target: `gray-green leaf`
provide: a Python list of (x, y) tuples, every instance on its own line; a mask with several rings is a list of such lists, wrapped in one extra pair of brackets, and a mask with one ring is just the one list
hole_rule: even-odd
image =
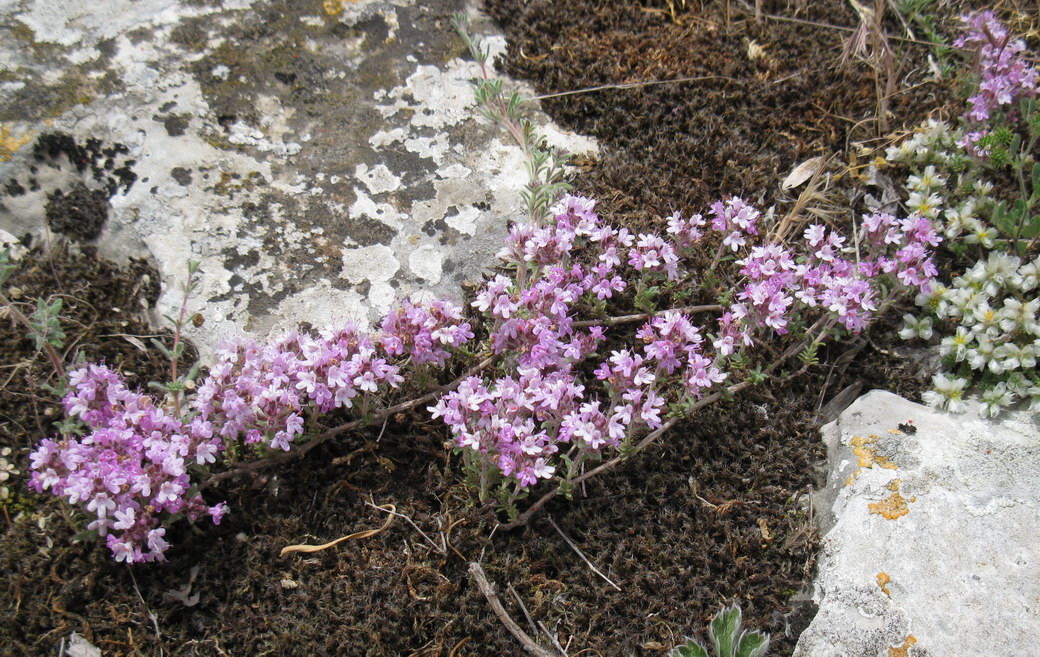
[(716, 657), (734, 657), (738, 634), (740, 630), (742, 614), (740, 608), (734, 605), (720, 611), (714, 618), (709, 627), (709, 635), (715, 649)]

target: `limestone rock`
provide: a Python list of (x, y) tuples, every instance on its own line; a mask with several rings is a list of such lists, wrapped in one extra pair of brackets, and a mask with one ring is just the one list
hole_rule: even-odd
[(797, 644), (794, 657), (976, 657), (980, 655), (1027, 656), (1038, 654), (1033, 640), (1040, 625), (1040, 519), (1037, 506), (1040, 501), (1040, 429), (1037, 414), (1026, 411), (1007, 412), (997, 422), (980, 419), (976, 414), (952, 415), (916, 404), (886, 392), (874, 391), (860, 398), (822, 431), (828, 450), (829, 483), (814, 499), (822, 531), (826, 531), (813, 598), (820, 610)]

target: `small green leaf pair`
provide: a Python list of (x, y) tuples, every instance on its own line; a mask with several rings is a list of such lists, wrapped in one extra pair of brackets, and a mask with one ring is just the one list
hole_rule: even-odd
[(676, 647), (669, 653), (669, 657), (765, 657), (769, 647), (769, 636), (758, 631), (749, 631), (742, 628), (742, 612), (738, 606), (732, 605), (719, 611), (710, 623), (708, 631), (711, 653), (698, 641), (691, 639), (684, 644)]

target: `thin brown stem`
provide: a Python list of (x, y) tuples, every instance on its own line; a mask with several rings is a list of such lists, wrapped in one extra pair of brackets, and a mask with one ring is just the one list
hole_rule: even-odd
[(535, 642), (507, 613), (499, 597), (495, 586), (489, 582), (483, 569), (478, 562), (469, 562), (468, 571), (487, 600), (495, 614), (507, 629), (523, 646), (526, 652), (537, 657), (558, 657)]
[(621, 593), (622, 589), (599, 570), (584, 554), (577, 546), (559, 527), (550, 516), (548, 521), (551, 525), (569, 546), (593, 572), (615, 589)]
[(585, 320), (573, 322), (572, 327), (609, 326), (637, 322), (661, 315), (667, 312), (694, 313), (703, 312), (715, 312), (724, 310), (725, 306), (714, 304), (710, 305), (700, 305), (684, 307), (649, 313), (635, 314), (611, 317), (600, 320)]
[(694, 76), (663, 80), (656, 80), (639, 82), (615, 84), (607, 84), (591, 87), (570, 90), (566, 91), (535, 96), (530, 99), (536, 101), (573, 95), (609, 90), (620, 90), (667, 84), (685, 83), (718, 80), (739, 83), (741, 80), (725, 76), (709, 75), (705, 76)]

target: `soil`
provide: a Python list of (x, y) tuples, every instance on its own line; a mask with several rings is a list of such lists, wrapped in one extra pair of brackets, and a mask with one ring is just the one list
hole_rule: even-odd
[[(101, 544), (69, 540), (75, 532), (57, 500), (32, 495), (24, 487), (31, 445), (54, 430), (61, 408), (43, 386), (57, 381), (18, 325), (0, 321), (4, 349), (0, 366), (0, 447), (13, 447), (21, 473), (11, 478), (0, 545), (0, 643), (10, 655), (50, 655), (74, 631), (109, 655), (523, 655), (467, 574), (467, 561), (480, 561), (515, 621), (536, 637), (521, 606), (573, 655), (659, 655), (702, 628), (723, 602), (739, 601), (749, 624), (773, 635), (772, 655), (788, 655), (814, 610), (797, 596), (809, 583), (819, 542), (806, 501), (824, 454), (818, 435), (821, 407), (849, 386), (885, 389), (917, 399), (922, 383), (917, 366), (890, 353), (893, 329), (882, 320), (855, 343), (820, 351), (820, 363), (798, 377), (750, 389), (678, 426), (658, 445), (589, 483), (572, 501), (554, 500), (524, 528), (500, 533), (493, 509), (477, 506), (462, 481), (457, 456), (445, 448), (446, 432), (422, 411), (394, 416), (388, 422), (322, 445), (302, 460), (245, 480), (231, 480), (205, 492), (209, 502), (227, 500), (232, 510), (219, 527), (178, 525), (171, 531), (168, 563), (129, 568), (113, 562)], [(792, 167), (810, 156), (845, 152), (851, 142), (875, 138), (875, 85), (861, 64), (846, 70), (836, 65), (846, 33), (830, 27), (755, 17), (743, 3), (537, 1), (524, 4), (491, 0), (487, 7), (506, 29), (510, 47), (506, 70), (531, 79), (542, 94), (640, 80), (715, 75), (726, 80), (602, 91), (550, 99), (544, 105), (557, 121), (602, 140), (600, 161), (586, 162), (575, 180), (576, 191), (599, 199), (603, 217), (636, 230), (653, 227), (674, 210), (700, 211), (722, 196), (742, 193), (763, 206), (791, 204), (776, 185)], [(147, 343), (153, 333), (145, 319), (156, 298), (156, 275), (140, 263), (125, 271), (97, 258), (90, 247), (59, 245), (25, 255), (4, 293), (18, 301), (62, 294), (67, 360), (79, 354), (129, 372), (135, 386), (163, 378), (170, 364)], [(948, 107), (947, 87), (927, 82), (926, 49), (902, 43), (898, 93), (890, 103), (889, 129), (912, 126), (933, 109)], [(829, 1), (794, 6), (765, 2), (764, 11), (823, 24), (853, 26), (857, 21), (848, 3)], [(373, 506), (391, 503), (412, 522), (397, 517), (384, 532), (313, 554), (278, 556), (287, 544), (319, 543), (383, 524), (387, 515)], [(566, 535), (619, 589), (594, 574), (560, 534)], [(752, 41), (765, 49), (766, 58), (748, 58)]]

